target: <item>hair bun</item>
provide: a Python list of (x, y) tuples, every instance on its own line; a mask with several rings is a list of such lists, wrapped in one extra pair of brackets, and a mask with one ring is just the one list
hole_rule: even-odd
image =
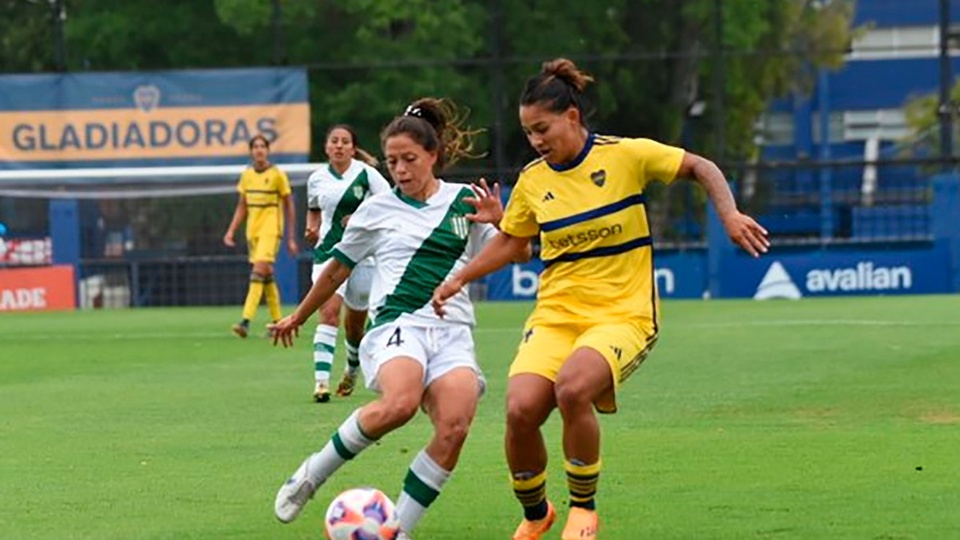
[(558, 58), (553, 60), (547, 61), (542, 64), (541, 73), (548, 77), (555, 77), (565, 82), (574, 88), (579, 93), (583, 92), (587, 84), (594, 81), (593, 77), (583, 72), (577, 67), (573, 61), (565, 58)]
[(442, 169), (462, 158), (480, 157), (472, 153), (474, 136), (483, 130), (474, 130), (464, 126), (468, 110), (462, 110), (453, 102), (445, 98), (426, 97), (417, 100), (406, 107), (401, 115), (397, 116), (381, 133), (381, 141), (385, 143), (388, 138), (401, 134), (409, 135), (414, 141), (428, 151), (438, 151), (437, 166)]
[(441, 118), (434, 106), (430, 106), (421, 99), (411, 104), (405, 109), (404, 116), (410, 116), (419, 118), (424, 120), (432, 126), (436, 130), (438, 134), (443, 132), (445, 125), (445, 119)]

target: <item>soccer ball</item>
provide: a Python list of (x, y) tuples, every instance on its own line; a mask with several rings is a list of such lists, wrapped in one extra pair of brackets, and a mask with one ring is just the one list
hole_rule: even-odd
[(399, 522), (396, 516), (393, 502), (382, 492), (374, 488), (355, 488), (343, 492), (332, 501), (325, 515), (325, 533), (330, 540), (395, 540), (399, 533)]

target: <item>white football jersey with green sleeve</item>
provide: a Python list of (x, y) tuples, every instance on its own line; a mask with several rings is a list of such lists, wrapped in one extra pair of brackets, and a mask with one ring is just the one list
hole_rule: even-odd
[(472, 223), (464, 216), (474, 213), (475, 208), (462, 199), (477, 196), (471, 187), (461, 184), (449, 184), (441, 180), (439, 190), (424, 203), (404, 196), (398, 189), (369, 198), (350, 219), (342, 238), (330, 251), (331, 255), (349, 267), (371, 256), (377, 259), (370, 297), (370, 314), (373, 327), (396, 321), (407, 324), (430, 325), (446, 323), (475, 325), (473, 307), (466, 288), (446, 302), (446, 313), (443, 320), (436, 315), (430, 303), (433, 292), (443, 281), (466, 265), (472, 255), (497, 233), (493, 225)]
[[(321, 264), (330, 258), (329, 250), (341, 239), (345, 228), (344, 219), (353, 214), (364, 200), (373, 195), (389, 191), (391, 186), (375, 168), (354, 158), (345, 172), (341, 175), (329, 164), (312, 173), (307, 182), (308, 209), (321, 211), (321, 219), (318, 242), (314, 249), (314, 264)], [(373, 260), (363, 262), (372, 266)]]

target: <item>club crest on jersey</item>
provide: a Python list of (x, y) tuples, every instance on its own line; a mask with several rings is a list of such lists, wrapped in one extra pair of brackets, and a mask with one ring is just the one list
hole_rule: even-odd
[(452, 231), (460, 238), (462, 239), (466, 238), (469, 232), (469, 223), (465, 216), (454, 216), (450, 218)]
[(606, 177), (605, 170), (602, 169), (591, 173), (590, 177), (593, 183), (599, 187), (603, 187), (605, 183)]
[(352, 188), (354, 196), (358, 199), (362, 199), (364, 197), (365, 191), (363, 187), (358, 185), (356, 185)]

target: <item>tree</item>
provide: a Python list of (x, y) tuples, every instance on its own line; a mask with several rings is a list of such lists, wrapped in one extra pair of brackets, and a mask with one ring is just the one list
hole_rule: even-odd
[[(796, 83), (807, 65), (838, 67), (849, 44), (852, 2), (836, 0), (832, 2), (723, 0), (723, 46), (726, 53), (720, 67), (714, 61), (715, 38), (712, 34), (717, 0), (661, 0), (605, 1), (606, 10), (593, 3), (580, 3), (574, 6), (560, 0), (546, 0), (537, 4), (537, 10), (515, 5), (506, 17), (511, 52), (545, 59), (565, 54), (586, 59), (579, 63), (597, 76), (595, 124), (604, 130), (625, 135), (643, 135), (679, 143), (688, 109), (697, 100), (710, 104), (714, 97), (711, 82), (714, 70), (723, 68), (725, 154), (734, 158), (749, 155), (754, 124), (771, 99), (799, 89)], [(716, 118), (708, 113), (691, 142), (697, 147), (716, 154), (711, 136)], [(526, 64), (508, 79), (519, 81), (536, 69)]]
[[(363, 143), (375, 150), (379, 145), (379, 129), (413, 99), (424, 96), (448, 96), (473, 109), (472, 120), (481, 122), (489, 116), (487, 103), (488, 87), (472, 77), (470, 71), (455, 66), (457, 60), (474, 57), (483, 45), (483, 12), (476, 3), (463, 0), (449, 0), (440, 5), (431, 0), (290, 0), (283, 3), (283, 36), (290, 63), (316, 67), (310, 71), (312, 123), (315, 134), (312, 153), (322, 159), (323, 135), (329, 125), (346, 122), (355, 126)], [(224, 22), (244, 36), (268, 31), (269, 20), (259, 0), (216, 0), (217, 12)]]
[[(906, 122), (910, 129), (910, 134), (903, 149), (916, 157), (926, 158), (938, 155), (940, 147), (940, 103), (938, 92), (913, 97), (904, 104)], [(955, 154), (957, 141), (960, 137), (960, 123), (954, 110), (952, 118), (952, 128), (954, 148), (952, 150)], [(960, 103), (960, 80), (955, 80), (950, 92), (951, 103)]]
[(50, 9), (46, 1), (12, 0), (0, 0), (0, 72), (27, 72), (48, 71), (54, 68), (53, 52), (50, 45), (52, 41), (52, 22)]
[[(285, 63), (309, 68), (313, 160), (323, 159), (323, 135), (331, 124), (346, 122), (355, 126), (365, 147), (378, 153), (380, 129), (411, 100), (426, 95), (450, 97), (472, 109), (470, 125), (483, 128), (502, 118), (500, 147), (509, 171), (497, 171), (507, 182), (533, 155), (518, 125), (516, 97), (525, 78), (536, 72), (543, 60), (568, 55), (599, 80), (588, 95), (591, 125), (599, 131), (626, 136), (645, 136), (681, 144), (712, 157), (720, 154), (715, 146), (721, 120), (725, 159), (744, 159), (752, 154), (754, 125), (772, 98), (807, 89), (813, 68), (839, 66), (851, 37), (852, 0), (599, 0), (588, 2), (541, 0), (535, 3), (503, 0), (209, 0), (67, 0), (69, 10), (66, 28), (70, 70), (138, 70), (271, 65), (275, 43), (282, 45)], [(41, 71), (51, 69), (49, 14), (29, 0), (0, 0), (5, 17), (0, 20), (0, 65), (7, 70)], [(722, 5), (722, 62), (716, 61), (716, 5)], [(492, 156), (468, 166), (471, 177), (494, 167)], [(716, 115), (714, 81), (722, 81), (723, 117)], [(694, 121), (688, 112), (695, 102), (707, 103), (706, 114)], [(481, 151), (492, 140), (481, 137)]]
[[(596, 112), (591, 119), (598, 129), (625, 135), (645, 135), (677, 143), (686, 130), (688, 143), (708, 153), (715, 152), (712, 76), (718, 67), (723, 69), (725, 155), (735, 158), (750, 155), (754, 123), (771, 98), (794, 91), (810, 66), (837, 67), (849, 42), (853, 0), (722, 0), (725, 56), (721, 67), (713, 60), (715, 0), (609, 0), (573, 3), (563, 0), (542, 0), (534, 4), (504, 0), (381, 0), (282, 0), (279, 28), (272, 21), (274, 3), (263, 0), (171, 0), (164, 2), (117, 0), (71, 0), (66, 28), (70, 69), (123, 70), (230, 67), (271, 64), (274, 41), (281, 40), (287, 64), (310, 66), (312, 121), (315, 133), (324, 133), (326, 125), (346, 121), (355, 124), (367, 146), (375, 146), (379, 128), (409, 100), (424, 95), (446, 95), (472, 107), (474, 125), (490, 126), (495, 105), (506, 122), (505, 154), (511, 166), (520, 166), (530, 155), (516, 122), (515, 96), (524, 78), (535, 72), (541, 61), (561, 55), (571, 56), (600, 80), (590, 96)], [(7, 29), (0, 41), (7, 70), (49, 70), (49, 51), (50, 24), (41, 7), (26, 0), (0, 0), (7, 14), (0, 22)], [(505, 89), (494, 93), (490, 61), (493, 36), (499, 34)], [(685, 129), (688, 111), (695, 100), (708, 103), (708, 112), (694, 129)], [(499, 32), (492, 32), (490, 14), (494, 8), (502, 9)], [(322, 141), (316, 138), (312, 157), (322, 158)], [(493, 95), (503, 96), (501, 102), (494, 105)]]
[(211, 1), (169, 0), (162, 2), (115, 0), (76, 0), (69, 3), (66, 30), (69, 55), (69, 65), (72, 70), (119, 70), (123, 71), (217, 67), (234, 67), (268, 63), (264, 59), (269, 57), (269, 48), (261, 56), (250, 54), (250, 50), (258, 51), (256, 47), (239, 47), (240, 38), (237, 32), (220, 22)]
[[(541, 61), (566, 54), (599, 80), (587, 96), (594, 109), (590, 119), (593, 128), (603, 132), (627, 136), (642, 136), (682, 145), (711, 157), (722, 155), (716, 147), (717, 122), (721, 120), (726, 160), (745, 159), (755, 151), (753, 139), (755, 123), (773, 98), (807, 90), (811, 67), (839, 67), (851, 39), (852, 1), (758, 0), (608, 0), (604, 2), (571, 3), (560, 0), (541, 0), (534, 9), (526, 3), (508, 3), (504, 49), (514, 57), (507, 72), (511, 95), (525, 78), (535, 73)], [(660, 231), (669, 215), (687, 215), (695, 207), (702, 223), (703, 195), (682, 185), (675, 189), (689, 190), (664, 202), (662, 189), (656, 187), (649, 197), (662, 200), (652, 206)], [(533, 156), (518, 129), (508, 129), (505, 144), (510, 163), (516, 168)], [(716, 5), (722, 5), (723, 55), (721, 63), (716, 62)], [(714, 81), (715, 70), (722, 69), (723, 116), (716, 115)], [(706, 114), (696, 119), (688, 113), (696, 102), (706, 103)], [(516, 102), (512, 100), (502, 111), (506, 118), (516, 118)]]

